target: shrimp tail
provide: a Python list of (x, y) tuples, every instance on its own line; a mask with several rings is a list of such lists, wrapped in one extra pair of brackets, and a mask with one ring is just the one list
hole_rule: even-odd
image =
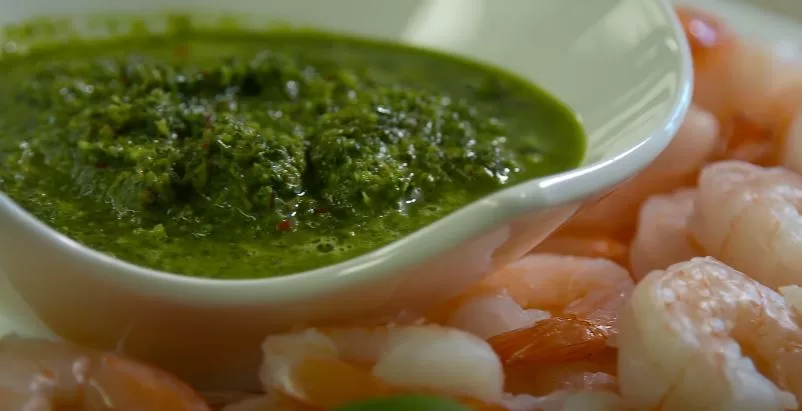
[(554, 317), (540, 321), (530, 327), (515, 330), (492, 337), (488, 341), (499, 356), (506, 367), (525, 365), (566, 362), (584, 359), (607, 349), (607, 341), (608, 337), (602, 329), (587, 321), (568, 315), (569, 316)]

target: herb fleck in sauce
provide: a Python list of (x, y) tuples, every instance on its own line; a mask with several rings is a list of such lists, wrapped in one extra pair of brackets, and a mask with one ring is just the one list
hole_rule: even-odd
[(568, 169), (578, 164), (583, 152), (583, 134), (573, 114), (540, 90), (496, 70), (448, 56), (400, 46), (313, 33), (219, 34), (198, 32), (169, 37), (145, 37), (32, 52), (26, 56), (7, 56), (0, 64), (0, 102), (4, 110), (0, 122), (0, 188), (29, 211), (63, 233), (94, 248), (144, 266), (189, 275), (222, 278), (250, 278), (280, 275), (321, 267), (373, 250), (405, 235), (486, 194), (524, 180)]

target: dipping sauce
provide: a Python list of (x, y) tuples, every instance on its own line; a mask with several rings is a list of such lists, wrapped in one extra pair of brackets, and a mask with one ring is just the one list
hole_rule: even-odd
[(0, 189), (31, 213), (64, 234), (92, 248), (145, 267), (192, 276), (238, 279), (284, 275), (334, 264), (384, 246), (485, 195), (521, 181), (570, 169), (579, 164), (584, 152), (584, 134), (575, 114), (544, 92), (497, 69), (439, 53), (398, 45), (313, 32), (283, 31), (238, 34), (195, 31), (167, 36), (146, 36), (33, 50), (25, 55), (5, 55), (0, 62)]

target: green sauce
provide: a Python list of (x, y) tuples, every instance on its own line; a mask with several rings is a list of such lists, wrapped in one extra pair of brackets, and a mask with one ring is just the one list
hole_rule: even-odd
[(255, 278), (288, 274), (341, 262), (392, 242), (491, 192), (525, 180), (570, 169), (581, 161), (585, 138), (574, 114), (543, 92), (508, 74), (466, 60), (414, 48), (311, 32), (246, 33), (189, 31), (167, 36), (144, 35), (106, 42), (84, 42), (0, 59), (0, 189), (40, 219), (75, 240), (124, 260), (163, 271), (217, 278)]

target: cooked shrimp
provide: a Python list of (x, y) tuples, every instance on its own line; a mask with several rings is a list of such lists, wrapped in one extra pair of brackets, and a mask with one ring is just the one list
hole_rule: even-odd
[(742, 162), (729, 161), (712, 164), (704, 169), (699, 180), (699, 192), (694, 212), (690, 221), (690, 230), (694, 238), (708, 254), (747, 274), (771, 288), (794, 284), (802, 284), (802, 218), (799, 211), (802, 206), (802, 177), (783, 168), (765, 168)]
[(532, 254), (492, 274), (474, 289), (441, 308), (432, 318), (487, 338), (512, 377), (508, 382), (513, 392), (533, 395), (543, 400), (554, 391), (565, 392), (577, 390), (615, 389), (614, 368), (605, 365), (616, 333), (615, 323), (618, 310), (633, 289), (633, 282), (626, 270), (609, 260), (544, 254)]
[(269, 397), (250, 400), (251, 407), (273, 402), (272, 398), (289, 398), (297, 404), (326, 409), (357, 401), (401, 393), (434, 393), (453, 397), (475, 410), (560, 410), (565, 399), (593, 384), (601, 384), (602, 376), (587, 376), (587, 381), (577, 382), (569, 388), (541, 396), (504, 393), (505, 377), (501, 360), (486, 341), (460, 330), (434, 325), (415, 325), (366, 328), (307, 329), (301, 332), (267, 337), (263, 345), (264, 359), (260, 376)]
[(697, 192), (693, 189), (681, 189), (671, 194), (654, 196), (645, 202), (640, 211), (639, 217), (638, 230), (631, 246), (630, 263), (631, 272), (636, 281), (641, 279), (652, 270), (663, 269), (675, 263), (687, 260), (700, 254), (690, 242), (687, 227), (688, 220), (693, 212)]
[(28, 410), (33, 411), (63, 409), (88, 411), (95, 410), (127, 410), (136, 411), (143, 410), (208, 411), (207, 405), (192, 389), (167, 373), (110, 353), (103, 353), (78, 347), (67, 343), (7, 336), (0, 340), (0, 402), (5, 410)]
[(492, 338), (488, 341), (504, 363), (507, 380), (505, 385), (508, 391), (517, 394), (525, 394), (546, 402), (561, 398), (570, 393), (594, 391), (617, 392), (617, 380), (615, 376), (615, 349), (607, 346), (608, 338), (595, 326), (585, 321), (569, 318), (553, 317), (537, 323), (531, 327), (506, 333)]
[(719, 129), (717, 121), (710, 113), (692, 105), (679, 131), (665, 151), (650, 165), (638, 175), (623, 184), (597, 204), (584, 211), (559, 231), (564, 235), (606, 235), (629, 242), (634, 234), (637, 221), (637, 213), (640, 206), (647, 198), (653, 195), (670, 192), (682, 187), (693, 185), (698, 172), (711, 157), (716, 146)]
[(764, 165), (777, 165), (786, 145), (798, 144), (801, 136), (791, 135), (791, 122), (802, 110), (802, 65), (799, 61), (783, 58), (762, 45), (747, 44), (736, 36), (721, 20), (702, 11), (684, 6), (676, 9), (683, 24), (693, 53), (695, 78), (694, 102), (717, 116), (722, 125), (721, 139), (719, 145), (718, 159), (736, 159)]
[(618, 374), (621, 394), (627, 402), (638, 409), (691, 411), (695, 410), (762, 411), (796, 409), (798, 403), (794, 395), (802, 395), (802, 331), (790, 308), (779, 294), (741, 273), (710, 257), (675, 264), (664, 271), (653, 271), (639, 283), (620, 318)]
[[(632, 279), (625, 269), (609, 260), (548, 254), (531, 254), (498, 270), (490, 275), (473, 289), (446, 304), (429, 317), (435, 321), (459, 328), (485, 338), (535, 325), (553, 314), (575, 318), (572, 320), (564, 320), (560, 326), (575, 326), (581, 324), (591, 327), (606, 338), (615, 334), (614, 324), (617, 311), (633, 287)], [(552, 329), (544, 326), (540, 330), (556, 336)], [(530, 332), (526, 340), (534, 337)]]
[(407, 391), (433, 391), (483, 404), (497, 404), (503, 400), (504, 375), (501, 362), (488, 343), (477, 337), (459, 330), (432, 325), (420, 326), (390, 326), (375, 328), (342, 328), (325, 330), (309, 329), (302, 332), (268, 337), (263, 344), (264, 360), (260, 375), (267, 392), (276, 392), (302, 403), (318, 407), (329, 408), (355, 401)]
[(629, 295), (634, 285), (629, 273), (622, 267), (608, 260), (547, 254), (534, 254), (519, 260), (492, 274), (483, 282), (483, 286), (498, 290), (502, 290), (522, 306), (546, 310), (554, 314), (574, 316), (592, 323), (608, 335), (615, 335), (615, 323), (618, 311)]

